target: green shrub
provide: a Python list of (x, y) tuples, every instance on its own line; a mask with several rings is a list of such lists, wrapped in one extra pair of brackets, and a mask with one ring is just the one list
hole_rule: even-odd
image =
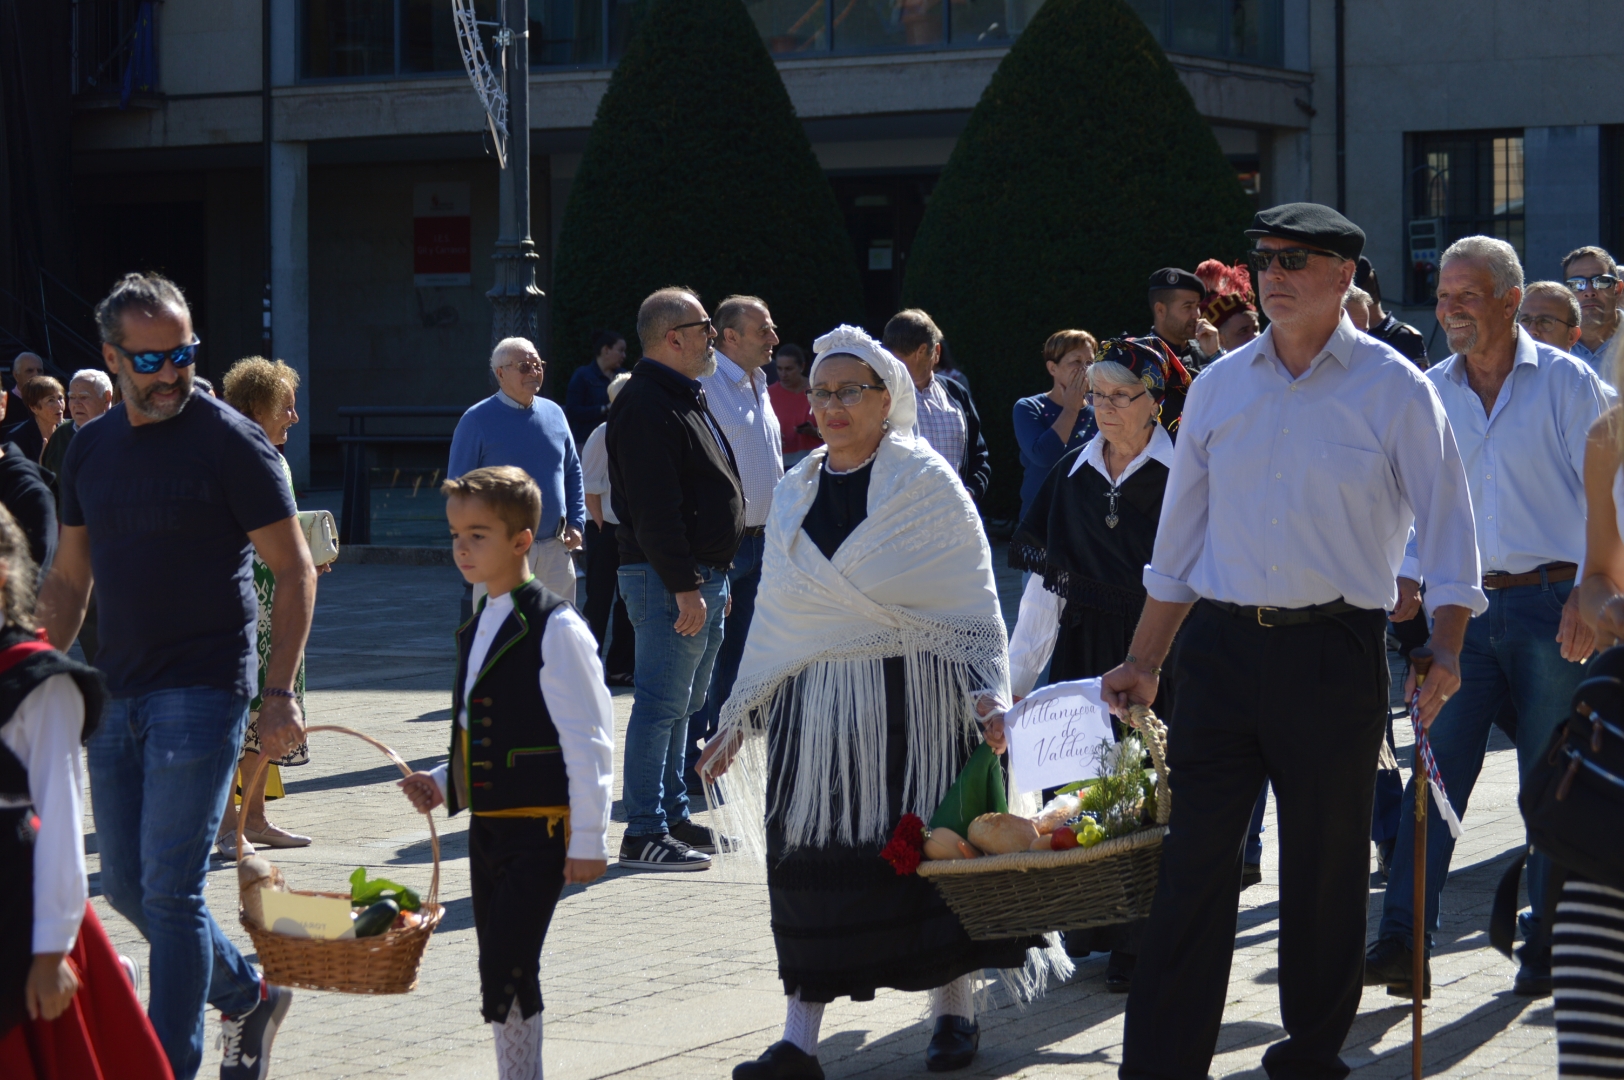
[(740, 0), (652, 0), (600, 103), (564, 214), (553, 276), (552, 392), (559, 395), (573, 369), (586, 361), (591, 331), (608, 327), (626, 335), (631, 357), (639, 355), (634, 323), (639, 302), (658, 287), (680, 283), (698, 290), (710, 311), (728, 293), (758, 294), (768, 302), (783, 339), (809, 346), (813, 338), (843, 321), (857, 322), (862, 312), (860, 281), (842, 215), (767, 49)]
[(1011, 418), (1014, 400), (1052, 386), (1041, 362), (1041, 344), (1053, 330), (1080, 326), (1102, 338), (1149, 329), (1146, 280), (1156, 268), (1172, 265), (1190, 269), (1206, 257), (1234, 258), (1243, 248), (1252, 210), (1232, 168), (1159, 45), (1124, 0), (1047, 0), (997, 68), (932, 194), (909, 259), (905, 302), (928, 310), (942, 328), (958, 365), (971, 377), (992, 455), (993, 478), (987, 513), (1012, 516), (1018, 506), (1020, 467)]

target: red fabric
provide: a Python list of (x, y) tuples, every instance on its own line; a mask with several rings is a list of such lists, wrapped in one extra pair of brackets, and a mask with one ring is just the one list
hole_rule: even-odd
[(42, 628), (35, 632), (39, 640), (22, 642), (0, 652), (0, 675), (26, 658), (40, 652), (51, 651), (53, 647), (45, 639), (46, 631)]
[(802, 423), (815, 423), (809, 399), (805, 393), (789, 391), (781, 383), (773, 383), (768, 388), (769, 397), (780, 426), (782, 441), (782, 452), (786, 454), (813, 449), (822, 445), (822, 439), (815, 435), (804, 435), (794, 429)]
[(146, 1015), (117, 958), (117, 954), (88, 902), (77, 942), (69, 957), (80, 976), (81, 987), (67, 1010), (54, 1021), (25, 1020), (0, 1039), (0, 1076), (8, 1080), (173, 1080), (172, 1071)]

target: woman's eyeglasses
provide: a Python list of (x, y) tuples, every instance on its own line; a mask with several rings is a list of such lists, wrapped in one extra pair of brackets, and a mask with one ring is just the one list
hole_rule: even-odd
[(865, 390), (884, 390), (885, 387), (866, 384), (853, 384), (840, 387), (833, 391), (822, 389), (811, 389), (807, 391), (813, 409), (823, 409), (827, 407), (831, 398), (837, 399), (843, 407), (852, 407), (858, 404)]
[(190, 366), (194, 362), (196, 352), (201, 343), (195, 335), (191, 343), (169, 350), (132, 353), (115, 344), (113, 348), (128, 358), (136, 372), (147, 375), (154, 374), (160, 371), (166, 361), (172, 362), (177, 368)]
[(1113, 409), (1122, 410), (1128, 408), (1131, 404), (1147, 394), (1149, 390), (1142, 390), (1137, 394), (1133, 395), (1123, 392), (1108, 394), (1100, 394), (1093, 392), (1085, 393), (1085, 403), (1092, 408), (1102, 404), (1109, 404)]

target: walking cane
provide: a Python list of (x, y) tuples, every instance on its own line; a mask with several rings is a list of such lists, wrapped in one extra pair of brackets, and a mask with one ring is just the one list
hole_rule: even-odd
[(1416, 686), (1410, 702), (1410, 716), (1414, 732), (1412, 779), (1415, 790), (1414, 874), (1412, 968), (1412, 1079), (1420, 1080), (1423, 1075), (1423, 1003), (1425, 964), (1425, 913), (1428, 804), (1430, 800), (1428, 774), (1423, 758), (1426, 736), (1419, 722), (1419, 706), (1422, 686), (1433, 662), (1433, 652), (1423, 646), (1410, 652), (1410, 661), (1415, 674)]

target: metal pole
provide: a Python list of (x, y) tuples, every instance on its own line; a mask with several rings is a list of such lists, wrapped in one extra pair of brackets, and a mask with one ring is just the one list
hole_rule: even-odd
[(262, 334), (263, 352), (267, 358), (273, 357), (271, 304), (272, 300), (272, 130), (272, 0), (262, 0), (262, 102), (263, 246)]
[(528, 4), (507, 0), (502, 5), (506, 83), (508, 127), (506, 167), (501, 170), (499, 195), (500, 209), (499, 235), (494, 249), (495, 283), (487, 295), (493, 304), (492, 344), (506, 337), (522, 337), (536, 342), (538, 305), (544, 294), (536, 283), (536, 268), (540, 258), (530, 237), (530, 201), (528, 95)]

